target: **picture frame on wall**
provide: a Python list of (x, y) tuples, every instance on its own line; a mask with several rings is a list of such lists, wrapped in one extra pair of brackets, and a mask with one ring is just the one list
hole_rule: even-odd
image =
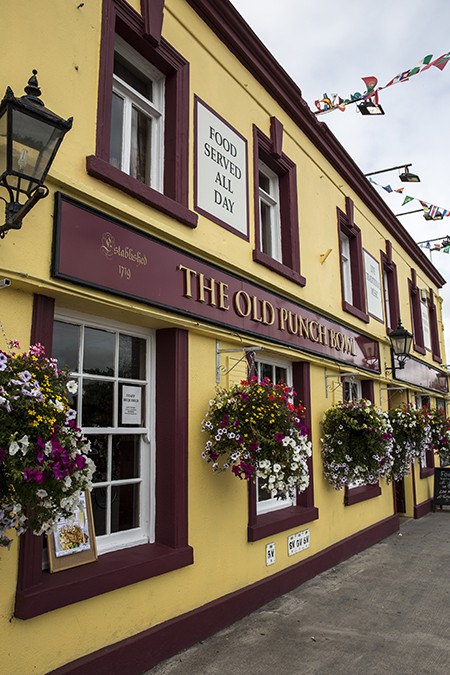
[(98, 557), (90, 491), (85, 491), (80, 498), (74, 522), (64, 519), (59, 520), (54, 531), (47, 537), (50, 573), (54, 573), (96, 561)]

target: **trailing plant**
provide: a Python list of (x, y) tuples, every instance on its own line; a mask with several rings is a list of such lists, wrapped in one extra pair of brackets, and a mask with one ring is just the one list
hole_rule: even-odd
[(393, 434), (387, 413), (376, 408), (370, 401), (363, 399), (359, 401), (340, 402), (326, 411), (323, 422), (322, 454), (325, 478), (337, 490), (352, 484), (375, 484), (381, 477), (389, 478), (393, 464), (392, 448), (393, 444)]
[[(43, 347), (37, 343), (25, 352), (11, 351), (7, 353), (0, 351), (0, 545), (9, 547), (11, 540), (7, 532), (13, 528), (20, 534), (29, 528), (37, 535), (51, 532), (59, 518), (70, 518), (77, 507), (82, 491), (91, 487), (91, 480), (95, 467), (88, 455), (91, 446), (75, 423), (76, 414), (69, 404), (69, 395), (76, 393), (77, 383), (69, 377), (68, 373), (59, 369), (56, 360), (47, 358)], [(19, 345), (15, 340), (11, 345), (11, 350), (18, 349)]]
[(215, 398), (210, 401), (209, 408), (202, 423), (202, 430), (210, 434), (202, 456), (210, 464), (213, 472), (231, 471), (236, 477), (246, 480), (258, 477), (260, 487), (270, 492), (271, 497), (284, 498), (298, 491), (304, 491), (309, 485), (308, 459), (311, 455), (311, 443), (308, 439), (308, 432), (303, 422), (305, 407), (292, 403), (293, 390), (285, 384), (274, 384), (267, 378), (260, 381), (255, 377), (229, 389), (218, 388)]

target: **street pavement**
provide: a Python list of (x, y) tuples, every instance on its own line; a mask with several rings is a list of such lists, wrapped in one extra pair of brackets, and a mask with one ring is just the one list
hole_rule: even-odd
[(151, 669), (146, 675), (444, 675), (450, 675), (450, 507), (445, 507), (418, 520), (401, 518), (401, 530), (372, 547), (316, 577), (213, 636), (197, 644)]

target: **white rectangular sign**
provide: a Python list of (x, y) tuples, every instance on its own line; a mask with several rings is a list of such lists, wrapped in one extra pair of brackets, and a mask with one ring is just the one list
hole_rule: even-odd
[(141, 387), (137, 386), (133, 386), (123, 385), (122, 390), (122, 406), (121, 423), (123, 424), (139, 426), (141, 425)]
[(383, 321), (383, 305), (380, 272), (380, 265), (378, 261), (366, 251), (364, 251), (365, 278), (366, 286), (366, 293), (367, 309), (370, 314), (381, 321)]
[(196, 210), (203, 213), (222, 225), (235, 230), (246, 237), (248, 236), (247, 156), (247, 141), (197, 98), (196, 103)]

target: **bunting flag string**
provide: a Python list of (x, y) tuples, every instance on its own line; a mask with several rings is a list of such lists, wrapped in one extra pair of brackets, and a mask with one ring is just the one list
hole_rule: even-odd
[[(450, 216), (450, 210), (430, 203), (409, 195), (405, 195), (401, 207), (413, 201), (418, 201), (424, 211), (423, 216), (426, 220), (441, 220), (445, 217)], [(382, 185), (378, 183), (370, 176), (368, 179), (370, 183), (385, 190), (386, 192), (391, 193), (395, 192), (403, 195), (404, 187), (394, 189), (390, 184)]]
[(450, 255), (450, 242), (447, 237), (443, 237), (441, 241), (437, 242), (432, 245), (430, 241), (418, 242), (419, 247), (429, 250), (431, 252), (442, 252)]
[(433, 55), (428, 55), (424, 57), (412, 68), (399, 73), (383, 86), (377, 87), (378, 79), (374, 76), (363, 77), (361, 78), (366, 86), (366, 91), (363, 93), (357, 92), (350, 94), (349, 98), (342, 98), (336, 93), (329, 95), (325, 93), (321, 99), (318, 99), (314, 102), (316, 109), (313, 113), (317, 115), (328, 113), (338, 109), (344, 111), (349, 104), (355, 103), (372, 99), (376, 106), (378, 105), (379, 95), (380, 91), (398, 83), (407, 81), (412, 77), (429, 69), (435, 67), (443, 71), (450, 59), (450, 51), (433, 60)]

